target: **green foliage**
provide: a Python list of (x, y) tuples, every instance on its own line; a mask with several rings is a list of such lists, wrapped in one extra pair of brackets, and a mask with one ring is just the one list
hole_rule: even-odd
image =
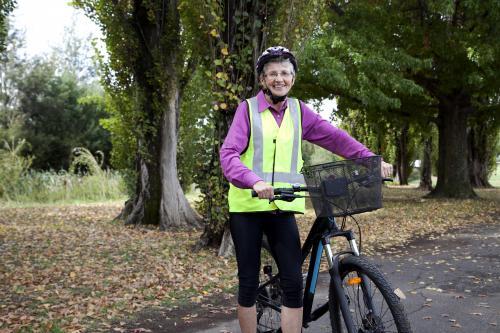
[(135, 113), (133, 111), (133, 102), (131, 97), (124, 92), (110, 92), (109, 90), (104, 94), (105, 109), (107, 113), (107, 118), (101, 118), (100, 123), (110, 134), (111, 143), (113, 148), (111, 152), (111, 165), (122, 173), (127, 187), (127, 192), (131, 195), (135, 194), (136, 178), (135, 164), (136, 154), (134, 152), (137, 147), (137, 138), (134, 134)]
[[(478, 109), (469, 120), (468, 136), (472, 135), (471, 142), (469, 142), (473, 151), (472, 153), (480, 164), (484, 166), (486, 173), (484, 176), (489, 177), (496, 171), (497, 167), (496, 158), (500, 152), (500, 146), (498, 145), (500, 138), (500, 108), (497, 101), (492, 100), (489, 106), (486, 102), (482, 105), (478, 105)], [(473, 161), (469, 160), (469, 164)]]
[(72, 73), (65, 72), (60, 75), (56, 73), (57, 67), (50, 61), (36, 58), (29, 66), (24, 76), (20, 78), (17, 87), (20, 97), (20, 111), (27, 120), (23, 126), (23, 135), (30, 144), (29, 153), (35, 157), (33, 167), (39, 169), (68, 169), (71, 156), (71, 148), (79, 146), (84, 146), (93, 151), (102, 150), (107, 156), (110, 150), (109, 135), (99, 124), (99, 119), (105, 117), (105, 111), (97, 87), (81, 85)]
[[(346, 119), (351, 109), (357, 109), (367, 114), (367, 121), (377, 123), (377, 120), (388, 123), (395, 129), (401, 121), (417, 125), (433, 121), (442, 124), (463, 124), (466, 117), (479, 105), (490, 104), (494, 99), (497, 106), (500, 81), (497, 74), (500, 69), (500, 44), (497, 39), (500, 28), (500, 4), (496, 1), (462, 1), (453, 3), (446, 0), (418, 3), (406, 1), (394, 2), (365, 0), (344, 2), (330, 1), (327, 5), (329, 9), (315, 32), (314, 37), (307, 43), (303, 53), (305, 59), (302, 68), (306, 67), (306, 76), (300, 77), (296, 85), (306, 98), (329, 98), (339, 96), (339, 116)], [(460, 195), (474, 195), (468, 189), (466, 178), (466, 154), (459, 150), (465, 147), (466, 126), (456, 127), (440, 126), (440, 142), (459, 140), (459, 149), (442, 143), (440, 154), (440, 179), (448, 185), (439, 186), (439, 192), (454, 195), (453, 185), (464, 188)]]
[(195, 178), (199, 171), (198, 167), (202, 161), (208, 160), (210, 151), (206, 148), (211, 144), (210, 138), (213, 132), (213, 129), (208, 121), (212, 98), (209, 81), (205, 79), (204, 69), (201, 65), (194, 74), (192, 78), (185, 88), (181, 105), (177, 161), (179, 178), (182, 188), (186, 192), (195, 181)]
[(81, 83), (94, 83), (97, 79), (95, 54), (97, 51), (96, 41), (92, 39), (91, 35), (84, 37), (80, 37), (76, 30), (76, 22), (72, 22), (70, 26), (65, 27), (61, 46), (52, 49), (51, 58), (57, 63), (58, 71), (61, 72), (69, 72), (76, 76)]
[(340, 127), (348, 132), (353, 137), (364, 144), (374, 153), (382, 155), (385, 161), (395, 161), (394, 133), (389, 124), (382, 119), (375, 119), (371, 117), (369, 113), (354, 109), (350, 109), (346, 111), (344, 111), (346, 115), (341, 118)]
[(104, 157), (103, 153), (100, 151), (96, 152), (97, 160), (88, 149), (81, 147), (77, 147), (72, 150), (73, 158), (69, 168), (69, 172), (74, 174), (87, 175), (85, 174), (93, 175), (97, 175), (103, 172), (101, 168)]
[(8, 33), (8, 17), (11, 12), (12, 12), (16, 5), (16, 0), (3, 0), (1, 1), (0, 2), (0, 53), (1, 55), (4, 51), (6, 46), (5, 41), (7, 37)]
[[(182, 57), (177, 56), (180, 43), (176, 8), (172, 8), (173, 2), (167, 4), (161, 1), (151, 1), (136, 3), (132, 1), (112, 2), (101, 0), (79, 0), (72, 2), (76, 7), (80, 8), (101, 27), (108, 54), (99, 56), (99, 69), (107, 95), (107, 104), (113, 119), (104, 125), (114, 133), (113, 143), (119, 144), (113, 160), (120, 166), (130, 167), (130, 159), (124, 156), (132, 144), (136, 144), (132, 151), (139, 149), (138, 154), (151, 160), (150, 151), (153, 147), (147, 147), (146, 142), (150, 142), (159, 135), (160, 125), (165, 108), (168, 89), (183, 71)], [(167, 72), (166, 67), (171, 68), (172, 72)], [(158, 34), (152, 33), (158, 27)], [(120, 137), (124, 133), (124, 138)]]
[(339, 17), (334, 15), (325, 16), (321, 27), (316, 30), (313, 38), (309, 39), (301, 55), (303, 59), (302, 66), (304, 75), (298, 77), (297, 87), (303, 92), (303, 98), (310, 99), (331, 98), (335, 96), (341, 96), (340, 102), (348, 105), (339, 107), (340, 113), (349, 107), (360, 108), (369, 108), (373, 111), (400, 108), (401, 102), (398, 98), (400, 94), (421, 95), (423, 91), (416, 83), (406, 78), (406, 74), (428, 66), (426, 60), (420, 60), (397, 48), (392, 47), (385, 39), (386, 35), (385, 25), (390, 25), (391, 16), (383, 15), (382, 9), (360, 2), (348, 4), (345, 14)]
[[(7, 50), (0, 60), (0, 140), (18, 140), (25, 137), (27, 143), (22, 150), (25, 156), (29, 155), (34, 158), (32, 166), (38, 169), (59, 169), (68, 167), (73, 147), (83, 145), (89, 147), (92, 151), (101, 150), (108, 156), (111, 148), (108, 134), (99, 124), (99, 119), (105, 116), (101, 89), (89, 76), (85, 79), (79, 74), (83, 65), (78, 62), (85, 55), (79, 54), (78, 39), (73, 37), (68, 40), (73, 44), (71, 53), (60, 50), (45, 58), (26, 59), (19, 54), (24, 41), (18, 30), (12, 30), (7, 41)], [(71, 58), (74, 64), (70, 66), (63, 59)]]
[(322, 147), (318, 146), (306, 141), (303, 141), (302, 146), (302, 154), (304, 161), (304, 165), (313, 165), (331, 162), (339, 160), (340, 158)]
[(25, 117), (19, 110), (19, 97), (17, 91), (17, 85), (25, 70), (25, 60), (19, 54), (19, 50), (23, 44), (23, 39), (18, 30), (11, 30), (7, 39), (7, 48), (5, 52), (0, 55), (0, 142), (6, 140), (10, 142), (18, 140), (22, 137), (22, 129), (25, 122)]
[[(317, 22), (321, 21), (321, 17), (325, 14), (326, 2), (319, 0), (300, 1), (294, 0), (287, 1), (276, 1), (271, 5), (274, 6), (273, 15), (268, 17), (267, 26), (264, 27), (269, 35), (269, 39), (268, 46), (275, 45), (283, 45), (288, 47), (296, 53), (304, 47), (304, 43), (308, 41), (312, 33), (317, 27)], [(299, 63), (303, 60), (299, 57)]]
[[(97, 162), (92, 156), (89, 151), (83, 148), (77, 148), (81, 152), (73, 161), (71, 174), (62, 170), (58, 172), (50, 171), (36, 171), (28, 169), (32, 162), (32, 157), (24, 157), (20, 154), (27, 141), (23, 140), (19, 142), (4, 142), (4, 148), (0, 150), (0, 200), (4, 202), (29, 203), (53, 203), (120, 200), (124, 199), (125, 185), (121, 175), (116, 172), (102, 170)], [(82, 166), (84, 162), (88, 167), (88, 175), (83, 177), (75, 172), (78, 165)]]
[(25, 157), (21, 156), (21, 150), (26, 143), (25, 139), (18, 142), (10, 142), (4, 141), (4, 147), (0, 151), (0, 199), (6, 199), (8, 200), (15, 196), (16, 189), (21, 185), (23, 177), (30, 167), (32, 160), (30, 157)]

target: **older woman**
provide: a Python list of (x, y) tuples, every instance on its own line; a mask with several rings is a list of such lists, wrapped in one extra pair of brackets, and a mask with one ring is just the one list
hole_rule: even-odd
[[(280, 281), (283, 292), (281, 323), (283, 333), (301, 332), (302, 320), (302, 284), (300, 239), (294, 213), (303, 213), (305, 208), (304, 200), (297, 199), (291, 202), (261, 200), (251, 197), (250, 191), (255, 189), (260, 199), (273, 198), (273, 187), (287, 187), (291, 184), (304, 182), (300, 172), (302, 165), (301, 140), (307, 140), (345, 158), (358, 158), (372, 156), (372, 152), (345, 132), (331, 125), (301, 101), (287, 96), (294, 84), (298, 67), (294, 55), (285, 47), (277, 46), (266, 49), (258, 59), (256, 69), (260, 85), (262, 89), (257, 95), (243, 102), (238, 106), (231, 126), (220, 152), (221, 165), (225, 176), (230, 183), (229, 200), (231, 234), (235, 245), (239, 281), (238, 304), (238, 319), (243, 333), (256, 333), (256, 293), (259, 282), (260, 252), (263, 234), (266, 234), (280, 273)], [(392, 165), (382, 162), (383, 176), (392, 174)]]

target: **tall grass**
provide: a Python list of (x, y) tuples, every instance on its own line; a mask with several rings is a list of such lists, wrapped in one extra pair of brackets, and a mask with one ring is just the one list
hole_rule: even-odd
[(126, 191), (125, 184), (121, 176), (118, 172), (110, 171), (104, 171), (91, 175), (82, 176), (62, 171), (62, 172), (47, 171), (43, 172), (29, 171), (21, 176), (16, 183), (16, 186), (12, 186), (7, 192), (4, 192), (0, 202), (7, 203), (67, 203), (104, 201), (121, 200), (126, 198)]
[(500, 163), (497, 162), (497, 166), (495, 171), (492, 174), (489, 180), (491, 185), (496, 187), (500, 187)]

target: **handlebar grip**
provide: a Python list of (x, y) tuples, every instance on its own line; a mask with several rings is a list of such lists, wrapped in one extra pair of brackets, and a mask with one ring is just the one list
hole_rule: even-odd
[(389, 178), (382, 178), (382, 182), (393, 182), (394, 180), (395, 179)]
[[(284, 191), (280, 188), (276, 188), (274, 189), (274, 193), (275, 195), (279, 195)], [(254, 197), (258, 197), (258, 195), (255, 190), (252, 190), (251, 192), (251, 196)]]
[[(300, 185), (295, 185), (290, 188), (274, 188), (274, 195), (281, 195), (286, 193), (290, 193), (308, 191), (307, 187), (299, 186)], [(258, 195), (255, 190), (252, 190), (251, 192), (251, 196), (254, 197), (258, 197)]]

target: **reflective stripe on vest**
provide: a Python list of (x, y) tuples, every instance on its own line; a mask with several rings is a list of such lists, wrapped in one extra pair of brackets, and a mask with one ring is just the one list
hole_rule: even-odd
[[(297, 99), (289, 98), (288, 103), (288, 108), (293, 124), (293, 136), (294, 140), (293, 141), (290, 170), (288, 173), (280, 172), (274, 172), (274, 182), (283, 182), (293, 184), (304, 184), (304, 177), (297, 171), (299, 146), (301, 145), (301, 140), (299, 132), (300, 120), (299, 107), (299, 103)], [(262, 119), (258, 109), (258, 101), (256, 96), (248, 100), (252, 119), (251, 123), (252, 129), (254, 150), (252, 171), (260, 177), (266, 182), (271, 184), (273, 177), (273, 172), (264, 172), (263, 167), (264, 145), (263, 141)]]

